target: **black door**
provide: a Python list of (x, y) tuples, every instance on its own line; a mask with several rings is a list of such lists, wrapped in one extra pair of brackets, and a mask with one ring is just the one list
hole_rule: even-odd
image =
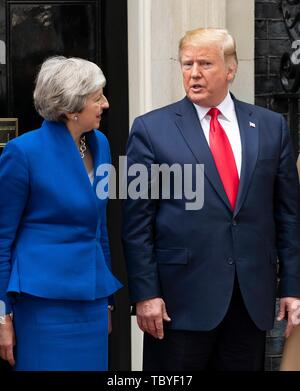
[[(52, 55), (76, 56), (88, 59), (100, 65), (107, 79), (105, 93), (110, 103), (110, 108), (104, 116), (101, 128), (110, 140), (113, 162), (117, 168), (119, 154), (123, 156), (128, 133), (128, 80), (127, 57), (127, 0), (49, 1), (18, 1), (0, 0), (0, 40), (4, 42), (6, 47), (6, 64), (0, 64), (0, 117), (17, 117), (19, 121), (19, 134), (41, 126), (41, 119), (34, 109), (32, 96), (35, 76), (42, 61)], [(130, 323), (126, 287), (116, 297), (116, 310), (113, 315), (114, 320), (113, 333), (110, 339), (110, 370), (130, 370)], [(110, 200), (108, 222), (111, 245), (113, 269), (115, 273), (126, 286), (126, 278), (120, 236), (121, 207), (118, 200)]]

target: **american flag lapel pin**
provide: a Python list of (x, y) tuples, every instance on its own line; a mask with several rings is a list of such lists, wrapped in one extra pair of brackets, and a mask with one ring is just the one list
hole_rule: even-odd
[(250, 127), (251, 127), (255, 128), (256, 126), (256, 124), (252, 122), (249, 122)]

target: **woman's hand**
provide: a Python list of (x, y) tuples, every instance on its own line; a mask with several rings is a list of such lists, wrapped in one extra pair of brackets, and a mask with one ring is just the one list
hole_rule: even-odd
[(15, 362), (13, 352), (13, 348), (15, 345), (15, 336), (12, 319), (11, 318), (8, 314), (5, 318), (5, 324), (0, 324), (0, 357), (4, 360), (8, 361), (11, 366), (15, 366)]

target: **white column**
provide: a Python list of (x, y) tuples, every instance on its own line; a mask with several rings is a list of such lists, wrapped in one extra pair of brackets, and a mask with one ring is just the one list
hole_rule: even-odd
[(0, 64), (5, 64), (6, 62), (6, 51), (5, 42), (1, 40), (0, 41)]
[(231, 89), (238, 99), (251, 103), (254, 103), (255, 88), (255, 80), (254, 76), (255, 70), (254, 56), (255, 32), (255, 0), (227, 0), (226, 17), (226, 24), (227, 28), (230, 32), (235, 37), (237, 45), (237, 50), (239, 63), (237, 75)]
[[(128, 39), (129, 87), (129, 116), (131, 125), (135, 117), (152, 109), (152, 50), (151, 45), (152, 41), (151, 20), (151, 0), (128, 0)], [(132, 315), (131, 320), (131, 342), (132, 356), (132, 370), (141, 370), (142, 362), (142, 347), (143, 335), (137, 326), (136, 317)]]
[(152, 58), (151, 43), (152, 39), (151, 26), (151, 0), (128, 0), (128, 50), (129, 72), (129, 115), (131, 121), (138, 115), (152, 109), (152, 75), (151, 71), (152, 65)]
[(151, 21), (152, 43), (151, 47), (152, 53), (152, 98), (153, 108), (161, 107), (181, 99), (184, 95), (181, 78), (181, 74), (178, 61), (178, 45), (180, 38), (184, 35), (185, 31), (199, 27), (224, 27), (226, 22), (226, 15), (225, 8), (226, 0), (151, 0)]
[(131, 121), (138, 115), (150, 110), (173, 102), (181, 98), (184, 93), (181, 80), (181, 75), (177, 58), (179, 40), (187, 30), (199, 27), (226, 27), (226, 0), (128, 0), (128, 31), (129, 63), (129, 91), (130, 117)]

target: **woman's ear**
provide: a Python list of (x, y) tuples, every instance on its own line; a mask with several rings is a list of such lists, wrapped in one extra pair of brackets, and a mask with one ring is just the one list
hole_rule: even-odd
[(68, 121), (77, 121), (78, 119), (78, 114), (76, 113), (66, 113), (65, 115)]

